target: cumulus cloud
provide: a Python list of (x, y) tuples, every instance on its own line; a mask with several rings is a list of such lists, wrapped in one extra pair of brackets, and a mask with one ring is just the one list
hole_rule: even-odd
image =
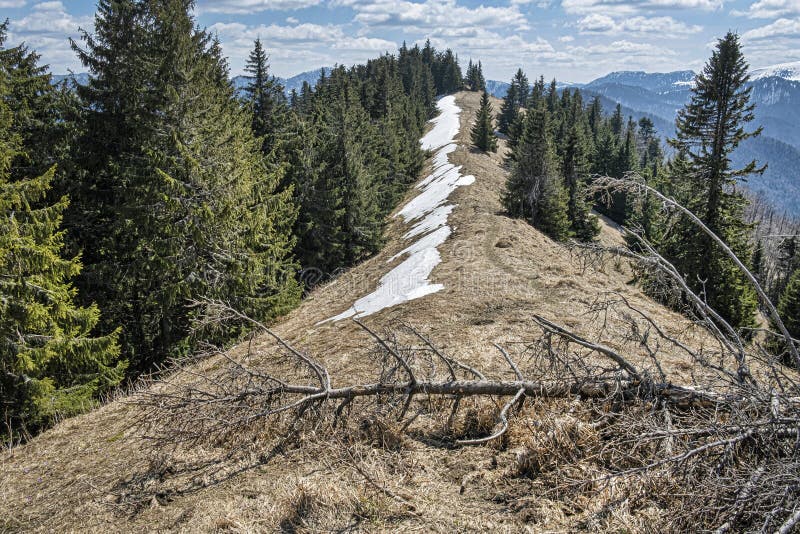
[(698, 9), (706, 11), (713, 11), (722, 7), (724, 0), (562, 0), (562, 7), (566, 13), (571, 14), (584, 15), (592, 13), (611, 15), (628, 15), (656, 9)]
[(25, 6), (26, 2), (25, 0), (0, 0), (0, 8), (17, 8)]
[(639, 43), (626, 40), (619, 40), (611, 43), (605, 43), (587, 46), (574, 46), (567, 48), (570, 52), (580, 56), (598, 56), (621, 55), (631, 57), (657, 57), (665, 55), (675, 55), (675, 52), (662, 46), (657, 46), (647, 43)]
[(790, 15), (795, 15), (800, 14), (800, 0), (759, 0), (750, 5), (746, 11), (734, 10), (731, 13), (738, 16), (746, 16), (752, 18), (775, 18)]
[(82, 28), (90, 31), (93, 26), (93, 16), (77, 17), (69, 13), (63, 3), (59, 1), (48, 1), (35, 4), (27, 15), (19, 19), (11, 19), (9, 30), (9, 43), (25, 41), (29, 46), (41, 54), (44, 61), (52, 65), (56, 72), (63, 72), (68, 69), (75, 69), (80, 68), (80, 64), (68, 44), (68, 38), (79, 39), (78, 29)]
[(767, 25), (752, 29), (746, 32), (742, 36), (743, 40), (754, 40), (773, 39), (777, 37), (796, 39), (800, 39), (800, 18), (789, 19), (785, 18), (781, 18)]
[(640, 16), (628, 17), (617, 20), (607, 15), (597, 13), (593, 13), (584, 17), (577, 22), (577, 28), (581, 34), (612, 34), (655, 35), (662, 37), (672, 37), (689, 35), (702, 31), (702, 27), (697, 25), (688, 25), (669, 16), (655, 17), (648, 17)]
[(356, 13), (355, 20), (366, 27), (393, 27), (411, 30), (463, 27), (470, 27), (528, 29), (527, 21), (516, 5), (501, 7), (486, 6), (468, 7), (459, 5), (456, 0), (426, 0), (422, 2), (413, 2), (406, 0), (376, 0), (367, 2), (360, 0), (334, 0), (331, 5), (351, 7)]
[(199, 5), (199, 11), (209, 13), (246, 14), (272, 10), (274, 11), (297, 10), (321, 4), (321, 0), (204, 0)]
[(270, 57), (270, 62), (278, 75), (292, 75), (302, 70), (308, 70), (322, 65), (349, 64), (363, 61), (384, 52), (394, 52), (398, 47), (397, 43), (381, 38), (349, 35), (341, 26), (332, 24), (324, 25), (309, 23), (286, 25), (275, 24), (250, 26), (239, 22), (231, 23), (214, 23), (208, 30), (218, 35), (225, 53), (229, 57), (234, 73), (240, 70), (244, 60), (253, 46), (253, 41), (257, 38), (261, 38)]

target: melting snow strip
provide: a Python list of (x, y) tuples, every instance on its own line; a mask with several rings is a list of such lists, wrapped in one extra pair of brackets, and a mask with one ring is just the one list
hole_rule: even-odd
[(433, 158), (433, 173), (415, 186), (422, 191), (404, 206), (395, 216), (401, 216), (406, 223), (414, 223), (412, 227), (403, 237), (408, 240), (418, 238), (415, 242), (387, 261), (391, 262), (403, 256), (408, 257), (381, 278), (375, 291), (359, 299), (347, 310), (318, 324), (354, 317), (359, 318), (373, 314), (381, 310), (440, 291), (445, 286), (430, 282), (429, 276), (441, 259), (438, 247), (445, 242), (451, 233), (451, 229), (446, 222), (455, 205), (446, 203), (450, 194), (460, 186), (472, 184), (475, 179), (472, 175), (464, 176), (460, 174), (461, 167), (449, 163), (448, 155), (457, 149), (455, 139), (459, 132), (459, 117), (461, 110), (456, 104), (454, 96), (446, 96), (437, 101), (438, 116), (430, 121), (435, 125), (420, 141), (422, 149), (436, 151)]

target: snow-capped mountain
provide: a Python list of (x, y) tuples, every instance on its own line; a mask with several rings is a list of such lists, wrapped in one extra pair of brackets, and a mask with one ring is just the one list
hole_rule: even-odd
[(773, 77), (781, 78), (792, 81), (800, 82), (800, 61), (797, 62), (783, 63), (757, 69), (751, 71), (750, 75), (752, 81), (764, 78)]
[(596, 79), (584, 86), (587, 87), (596, 87), (610, 85), (621, 85), (639, 87), (658, 94), (667, 94), (676, 91), (681, 91), (689, 89), (696, 74), (692, 71), (688, 70), (663, 73), (648, 73), (641, 71), (625, 71), (613, 72), (600, 78)]

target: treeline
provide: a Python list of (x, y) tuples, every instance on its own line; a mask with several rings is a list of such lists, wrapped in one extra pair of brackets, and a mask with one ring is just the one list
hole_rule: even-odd
[(383, 220), (418, 175), (425, 158), (418, 141), (435, 108), (436, 95), (461, 89), (463, 81), (455, 54), (430, 46), (407, 48), (348, 69), (341, 67), (321, 73), (318, 83), (288, 97), (269, 71), (267, 52), (258, 40), (246, 64), (251, 79), (243, 97), (236, 96), (218, 40), (194, 23), (191, 0), (100, 0), (93, 31), (70, 45), (90, 73), (88, 85), (54, 86), (38, 55), (23, 45), (6, 46), (7, 22), (0, 28), (0, 398), (1, 437), (6, 441), (32, 434), (58, 418), (82, 411), (123, 380), (151, 371), (160, 363), (192, 352), (199, 339), (223, 343), (239, 337), (246, 326), (226, 325), (213, 331), (194, 331), (202, 298), (221, 299), (262, 321), (269, 321), (298, 305), (303, 288), (376, 252), (381, 245)]
[[(610, 201), (586, 195), (586, 185), (591, 175), (622, 177), (635, 172), (645, 183), (670, 196), (699, 216), (705, 225), (724, 240), (740, 259), (750, 260), (752, 270), (765, 281), (793, 336), (800, 337), (800, 281), (795, 236), (783, 236), (779, 242), (780, 260), (770, 262), (771, 272), (765, 272), (765, 248), (744, 215), (749, 203), (740, 186), (749, 175), (764, 171), (755, 160), (739, 168), (733, 168), (729, 156), (740, 143), (759, 134), (761, 128), (746, 128), (753, 119), (754, 105), (749, 103), (748, 70), (737, 35), (730, 32), (719, 41), (713, 55), (695, 81), (691, 102), (679, 112), (676, 122), (677, 136), (669, 141), (675, 155), (667, 160), (651, 121), (644, 117), (637, 122), (623, 117), (620, 105), (607, 117), (597, 97), (585, 105), (579, 90), (559, 89), (554, 79), (547, 88), (542, 77), (531, 88), (522, 70), (515, 74), (497, 119), (498, 130), (508, 136), (510, 174), (503, 200), (509, 214), (524, 218), (555, 239), (591, 240), (598, 232), (596, 221), (589, 213), (591, 206), (635, 230), (639, 237), (631, 237), (629, 245), (635, 248), (641, 246), (640, 238), (645, 239), (684, 275), (689, 286), (734, 327), (748, 331), (757, 326), (757, 302), (755, 292), (742, 272), (714, 242), (683, 215), (665, 212), (652, 196), (629, 197), (618, 193)], [(666, 297), (656, 280), (643, 280), (644, 287), (654, 296), (682, 309), (680, 298)], [(785, 347), (773, 347), (778, 353)]]

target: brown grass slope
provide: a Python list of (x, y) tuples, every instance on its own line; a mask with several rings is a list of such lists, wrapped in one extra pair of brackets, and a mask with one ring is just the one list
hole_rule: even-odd
[[(253, 531), (422, 530), (429, 531), (567, 531), (581, 526), (580, 519), (593, 508), (578, 509), (544, 493), (530, 477), (516, 475), (536, 446), (523, 453), (515, 446), (530, 438), (526, 430), (553, 416), (568, 428), (570, 448), (592, 434), (570, 415), (571, 402), (551, 403), (547, 416), (533, 403), (515, 419), (504, 446), (449, 449), (410, 434), (403, 436), (379, 425), (380, 446), (375, 445), (375, 431), (362, 422), (360, 443), (308, 438), (301, 444), (255, 462), (223, 458), (212, 445), (185, 451), (153, 451), (134, 425), (137, 409), (121, 398), (87, 414), (63, 422), (25, 445), (0, 455), (0, 531)], [(453, 234), (440, 249), (443, 261), (432, 273), (433, 282), (445, 284), (442, 291), (371, 316), (364, 321), (376, 329), (402, 319), (428, 334), (444, 351), (497, 376), (511, 378), (511, 372), (492, 347), (493, 341), (508, 347), (537, 335), (530, 316), (537, 313), (592, 337), (597, 328), (585, 311), (598, 294), (615, 290), (676, 332), (692, 332), (687, 321), (642, 295), (630, 282), (631, 274), (624, 265), (585, 270), (566, 250), (525, 223), (503, 216), (499, 199), (507, 174), (501, 167), (503, 145), (497, 154), (485, 155), (469, 149), (469, 127), (480, 99), (477, 92), (457, 95), (462, 110), (459, 147), (450, 160), (477, 178), (473, 185), (460, 188), (450, 197), (457, 206), (450, 218)], [(370, 380), (373, 370), (366, 355), (372, 345), (364, 332), (349, 320), (315, 327), (316, 323), (346, 309), (355, 299), (367, 293), (390, 268), (387, 259), (406, 246), (401, 237), (405, 229), (399, 219), (390, 220), (386, 250), (316, 291), (274, 329), (327, 365), (335, 384)], [(606, 529), (646, 530), (650, 521), (667, 513), (646, 507), (609, 520)], [(619, 233), (604, 222), (601, 241), (619, 243)], [(614, 324), (609, 324), (602, 340), (614, 347)], [(687, 364), (676, 359), (669, 370), (678, 375), (687, 370)], [(271, 345), (264, 339), (258, 339), (264, 351)], [(483, 412), (475, 411), (472, 418), (487, 418)]]

